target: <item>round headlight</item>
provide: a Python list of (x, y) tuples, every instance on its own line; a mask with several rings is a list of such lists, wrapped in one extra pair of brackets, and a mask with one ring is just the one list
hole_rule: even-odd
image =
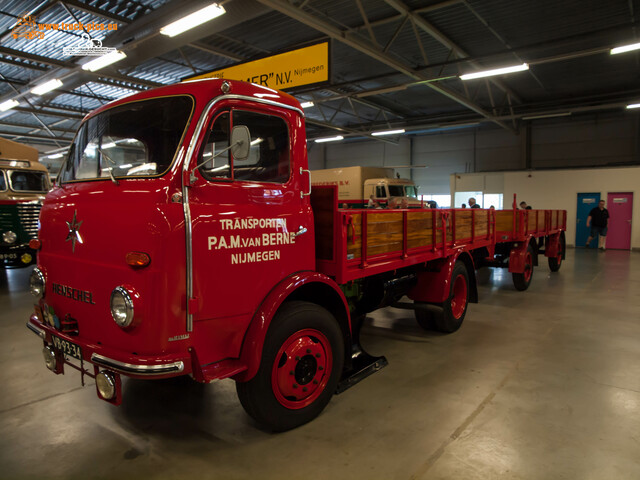
[(56, 371), (57, 363), (56, 356), (54, 350), (49, 346), (43, 347), (43, 355), (47, 368), (52, 371)]
[(112, 291), (110, 303), (112, 316), (114, 320), (120, 327), (125, 328), (131, 325), (134, 317), (134, 309), (133, 302), (129, 293), (124, 287), (119, 286)]
[(32, 272), (29, 281), (29, 285), (30, 291), (33, 296), (39, 297), (44, 295), (45, 287), (45, 278), (42, 272), (36, 267)]
[(97, 389), (101, 397), (106, 400), (110, 400), (114, 398), (116, 394), (116, 388), (115, 381), (112, 374), (106, 371), (102, 371), (95, 377), (96, 385)]
[(14, 244), (17, 239), (17, 234), (12, 231), (7, 231), (2, 234), (2, 236), (3, 242), (7, 244)]

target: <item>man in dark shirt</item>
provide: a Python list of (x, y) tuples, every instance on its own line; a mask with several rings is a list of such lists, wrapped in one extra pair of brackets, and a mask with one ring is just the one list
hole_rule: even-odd
[(476, 202), (475, 198), (474, 197), (470, 197), (468, 201), (470, 209), (471, 208), (481, 208)]
[(585, 245), (588, 249), (590, 243), (595, 236), (599, 234), (598, 245), (600, 249), (605, 250), (605, 246), (609, 213), (605, 206), (605, 200), (600, 200), (598, 207), (594, 208), (591, 210), (587, 219), (586, 226), (591, 228), (590, 235)]

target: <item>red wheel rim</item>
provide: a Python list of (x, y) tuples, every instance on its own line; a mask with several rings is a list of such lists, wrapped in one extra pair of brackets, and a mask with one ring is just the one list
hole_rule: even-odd
[(533, 270), (533, 263), (532, 256), (530, 252), (527, 252), (525, 258), (525, 262), (523, 276), (524, 274), (524, 281), (529, 282), (532, 276)]
[(304, 329), (293, 334), (281, 346), (276, 356), (272, 371), (272, 388), (275, 396), (279, 403), (288, 409), (300, 409), (314, 403), (326, 388), (332, 368), (332, 351), (328, 339), (319, 331), (312, 329)]
[(467, 301), (467, 283), (465, 277), (462, 275), (458, 275), (454, 281), (453, 290), (453, 294), (451, 300), (451, 307), (452, 315), (457, 319), (461, 318), (465, 310)]

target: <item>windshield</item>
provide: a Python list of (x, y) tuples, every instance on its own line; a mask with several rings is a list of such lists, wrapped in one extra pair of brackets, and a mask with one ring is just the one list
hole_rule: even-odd
[(46, 193), (48, 190), (48, 174), (44, 172), (24, 171), (8, 171), (10, 183), (10, 186), (13, 191), (20, 192), (41, 192)]
[(403, 185), (388, 185), (389, 192), (389, 196), (392, 197), (401, 197), (405, 196)]
[(416, 187), (412, 185), (407, 185), (405, 186), (406, 196), (408, 197), (417, 198), (417, 187)]
[(107, 110), (89, 119), (80, 128), (69, 151), (68, 157), (60, 175), (61, 182), (102, 178), (119, 177), (153, 176), (165, 173), (171, 165), (187, 125), (192, 110), (193, 102), (192, 98), (187, 96), (175, 96), (151, 99), (127, 104)]
[(3, 170), (0, 170), (0, 191), (4, 191), (7, 189), (5, 176)]

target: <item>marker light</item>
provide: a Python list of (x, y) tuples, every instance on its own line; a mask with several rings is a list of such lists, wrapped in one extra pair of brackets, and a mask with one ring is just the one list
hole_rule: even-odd
[(160, 33), (167, 36), (172, 37), (176, 36), (186, 31), (196, 27), (206, 22), (224, 14), (226, 12), (224, 8), (216, 3), (215, 3), (184, 17), (160, 29)]
[(131, 266), (136, 267), (144, 267), (150, 264), (150, 257), (148, 254), (141, 252), (130, 252), (126, 254), (126, 263)]
[(96, 386), (99, 394), (102, 398), (106, 400), (110, 400), (114, 398), (116, 394), (116, 390), (115, 381), (112, 374), (104, 370), (95, 376)]
[(51, 91), (63, 85), (63, 82), (58, 79), (54, 79), (37, 86), (31, 90), (31, 93), (35, 95), (42, 95)]
[(39, 239), (35, 238), (29, 241), (29, 247), (33, 250), (39, 250), (41, 247), (41, 242)]

